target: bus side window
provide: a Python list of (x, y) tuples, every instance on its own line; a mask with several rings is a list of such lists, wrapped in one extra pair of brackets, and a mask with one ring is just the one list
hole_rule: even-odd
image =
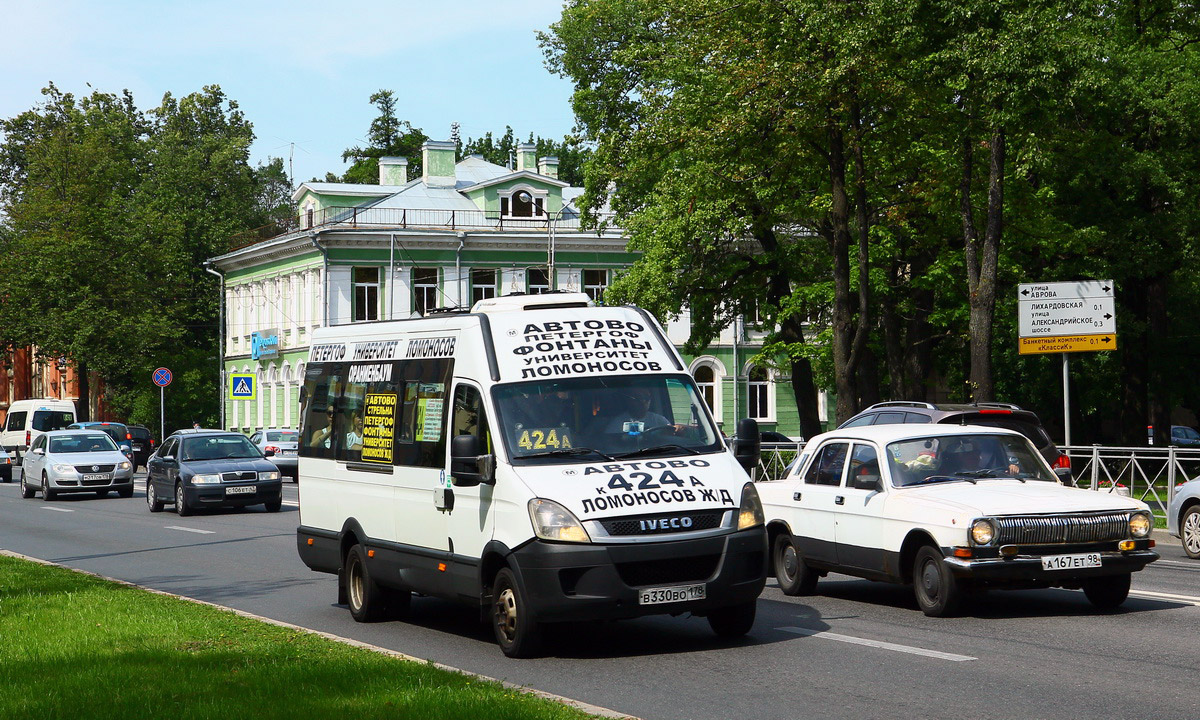
[(485, 410), (483, 405), (481, 392), (472, 385), (461, 384), (455, 389), (454, 406), (454, 412), (451, 428), (452, 436), (465, 435), (474, 435), (480, 438), (480, 447), (484, 453), (492, 452), (491, 438)]

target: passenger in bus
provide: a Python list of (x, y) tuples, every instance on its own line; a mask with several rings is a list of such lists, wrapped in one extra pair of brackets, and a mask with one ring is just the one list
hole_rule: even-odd
[(334, 428), (335, 414), (334, 408), (331, 406), (326, 408), (326, 425), (313, 431), (311, 438), (310, 436), (309, 446), (315, 448), (329, 448), (331, 445), (331, 440)]
[(352, 422), (352, 430), (346, 434), (346, 448), (351, 451), (361, 451), (363, 443), (364, 419), (362, 415), (355, 415)]

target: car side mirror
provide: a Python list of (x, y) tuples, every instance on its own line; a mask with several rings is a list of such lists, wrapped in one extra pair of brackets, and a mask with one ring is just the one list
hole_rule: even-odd
[(37, 448), (32, 451), (32, 452), (37, 455), (44, 455), (45, 453), (44, 449), (42, 448)]
[(761, 455), (761, 437), (757, 421), (751, 418), (744, 418), (738, 421), (737, 431), (733, 443), (734, 455), (740, 465), (749, 473), (758, 466)]
[(452, 482), (455, 486), (470, 487), (481, 483), (490, 485), (495, 483), (495, 454), (480, 454), (480, 439), (474, 435), (459, 435), (451, 439), (451, 470)]
[(862, 475), (857, 475), (853, 477), (853, 488), (861, 490), (867, 490), (877, 492), (882, 492), (883, 488), (882, 480), (881, 476), (872, 474), (866, 474)]

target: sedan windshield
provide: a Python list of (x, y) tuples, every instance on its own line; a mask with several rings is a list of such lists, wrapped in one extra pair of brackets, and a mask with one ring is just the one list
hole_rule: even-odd
[(1057, 482), (1057, 478), (1026, 438), (1012, 435), (964, 434), (913, 439), (890, 443), (886, 448), (894, 486), (901, 487), (938, 482), (961, 481), (976, 482), (981, 479), (1001, 477), (1053, 482)]
[(593, 377), (498, 386), (493, 391), (503, 437), (509, 456), (516, 462), (531, 461), (563, 462), (565, 457), (579, 460), (680, 455), (719, 451), (721, 447), (720, 437), (691, 378), (684, 375), (621, 376)]
[(98, 434), (60, 436), (51, 438), (49, 450), (50, 454), (60, 454), (94, 452), (117, 451), (117, 447), (108, 435), (96, 433)]
[(181, 459), (185, 461), (226, 459), (232, 459), (261, 458), (262, 454), (248, 439), (240, 435), (223, 435), (191, 438), (184, 439), (182, 446)]

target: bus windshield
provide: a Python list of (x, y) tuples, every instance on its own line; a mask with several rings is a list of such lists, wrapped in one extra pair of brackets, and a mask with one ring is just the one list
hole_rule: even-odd
[(623, 375), (534, 382), (497, 386), (493, 391), (505, 446), (514, 463), (562, 462), (564, 456), (576, 456), (581, 460), (681, 455), (714, 452), (722, 449), (721, 438), (691, 377), (684, 375)]

